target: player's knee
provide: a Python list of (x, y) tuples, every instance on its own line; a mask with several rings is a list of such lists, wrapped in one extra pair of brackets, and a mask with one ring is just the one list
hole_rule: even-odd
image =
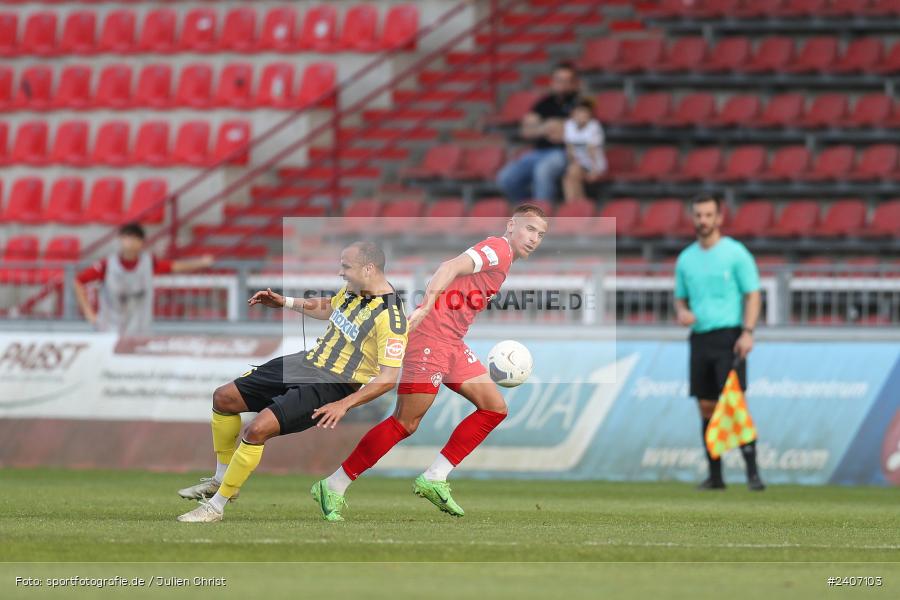
[(226, 385), (216, 389), (213, 394), (213, 408), (218, 412), (226, 414), (237, 414), (241, 412), (240, 402), (230, 393), (231, 388)]
[(501, 400), (499, 404), (496, 405), (496, 407), (491, 409), (493, 412), (504, 415), (503, 416), (504, 419), (508, 413), (508, 406), (504, 400)]
[(261, 444), (278, 434), (277, 428), (273, 428), (272, 423), (256, 419), (248, 425), (243, 435), (243, 439), (252, 444)]
[(421, 421), (421, 417), (415, 417), (411, 418), (407, 417), (398, 417), (397, 419), (400, 424), (410, 435), (414, 433), (417, 429)]
[(575, 164), (571, 164), (566, 168), (565, 178), (571, 181), (577, 181), (581, 179), (581, 170), (579, 165)]

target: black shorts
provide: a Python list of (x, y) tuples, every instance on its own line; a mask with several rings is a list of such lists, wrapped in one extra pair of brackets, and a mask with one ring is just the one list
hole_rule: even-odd
[(233, 381), (250, 412), (259, 412), (267, 408), (271, 409), (279, 422), (281, 435), (302, 431), (316, 425), (311, 416), (314, 410), (326, 404), (342, 399), (360, 388), (360, 384), (343, 381), (335, 375), (307, 363), (302, 353), (275, 358), (249, 371)]
[[(690, 394), (698, 399), (717, 400), (720, 395), (734, 362), (735, 355), (733, 351), (734, 346), (742, 331), (741, 327), (718, 329), (702, 333), (692, 333), (690, 337)], [(746, 390), (747, 379), (746, 370), (746, 361), (741, 361), (737, 370), (742, 390)]]

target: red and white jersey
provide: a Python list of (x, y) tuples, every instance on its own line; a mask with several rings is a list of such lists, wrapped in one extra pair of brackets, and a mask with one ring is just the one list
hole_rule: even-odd
[(474, 273), (455, 278), (436, 302), (434, 308), (419, 325), (413, 335), (421, 334), (440, 340), (461, 340), (466, 334), (477, 314), (486, 308), (492, 296), (498, 293), (507, 276), (513, 260), (513, 253), (509, 241), (504, 237), (490, 237), (464, 251), (474, 261)]

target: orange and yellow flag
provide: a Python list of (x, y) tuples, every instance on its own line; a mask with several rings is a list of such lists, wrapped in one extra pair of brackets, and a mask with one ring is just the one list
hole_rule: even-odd
[(718, 458), (728, 450), (753, 441), (757, 439), (757, 432), (747, 407), (744, 394), (741, 388), (736, 370), (732, 369), (729, 373), (727, 380), (707, 429), (705, 438), (708, 451), (713, 458)]

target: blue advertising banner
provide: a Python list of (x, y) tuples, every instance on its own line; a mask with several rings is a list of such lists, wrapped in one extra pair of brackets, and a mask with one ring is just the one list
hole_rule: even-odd
[[(460, 474), (476, 477), (496, 476), (647, 481), (667, 480), (696, 481), (704, 478), (706, 463), (696, 402), (688, 397), (687, 342), (618, 342), (614, 354), (589, 342), (523, 340), (535, 359), (535, 372), (527, 384), (504, 392), (510, 408), (508, 419), (461, 465)], [(895, 446), (900, 442), (900, 417), (895, 428), (888, 425), (900, 406), (897, 344), (880, 343), (769, 343), (759, 344), (750, 357), (748, 403), (759, 432), (758, 460), (765, 479), (771, 483), (900, 483), (900, 445), (883, 460), (884, 437), (897, 428)], [(466, 400), (444, 388), (416, 433), (381, 460), (379, 470), (408, 475), (429, 465), (458, 422), (473, 410)], [(743, 460), (736, 449), (723, 456), (726, 479), (743, 481)], [(475, 341), (469, 345), (484, 361), (493, 342)], [(896, 463), (897, 474), (894, 480), (884, 477), (882, 465)]]

